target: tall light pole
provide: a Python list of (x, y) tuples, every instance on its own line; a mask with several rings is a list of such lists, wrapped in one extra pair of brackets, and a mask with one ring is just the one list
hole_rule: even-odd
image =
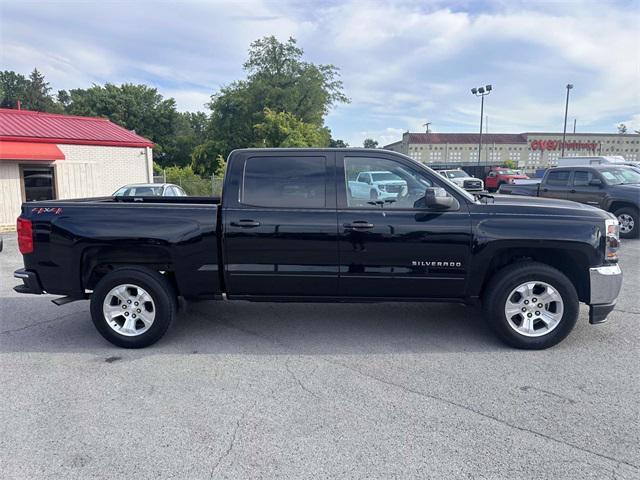
[(483, 115), (484, 97), (489, 94), (492, 90), (492, 85), (487, 85), (484, 87), (472, 88), (471, 90), (472, 94), (480, 97), (481, 99), (480, 129), (479, 139), (478, 154), (478, 166), (480, 166), (481, 161), (481, 157), (483, 125)]
[(569, 95), (570, 90), (573, 88), (573, 84), (567, 84), (566, 87), (567, 91), (566, 96), (565, 113), (564, 118), (564, 124), (562, 141), (561, 150), (561, 157), (564, 157), (565, 143), (566, 132), (567, 120), (568, 109)]

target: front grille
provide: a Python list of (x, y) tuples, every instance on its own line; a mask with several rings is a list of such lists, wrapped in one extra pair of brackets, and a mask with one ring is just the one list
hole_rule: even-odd
[(402, 185), (386, 185), (386, 191), (390, 193), (400, 193), (402, 189)]
[(474, 188), (478, 189), (481, 188), (481, 182), (479, 181), (469, 180), (471, 181), (464, 181), (464, 188)]

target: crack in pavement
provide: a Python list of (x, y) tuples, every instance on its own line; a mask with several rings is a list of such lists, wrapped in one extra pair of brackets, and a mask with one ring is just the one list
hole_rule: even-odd
[(52, 319), (46, 320), (18, 328), (0, 331), (0, 335), (9, 334), (13, 333), (18, 332), (32, 328), (62, 320), (82, 312), (74, 312)]
[(300, 387), (303, 390), (311, 395), (316, 398), (319, 398), (318, 394), (314, 392), (304, 385), (300, 378), (293, 372), (291, 368), (289, 363), (291, 359), (289, 356), (285, 362), (285, 367), (291, 376), (297, 383)]
[(438, 396), (413, 389), (402, 384), (387, 380), (361, 370), (334, 360), (323, 359), (328, 362), (354, 372), (362, 376), (393, 387), (398, 388), (406, 392), (460, 408), (501, 424), (511, 428), (537, 436), (575, 449), (619, 464), (623, 464), (638, 470), (640, 467), (630, 462), (600, 453), (551, 436), (531, 429), (513, 424), (492, 415), (455, 401), (446, 399)]

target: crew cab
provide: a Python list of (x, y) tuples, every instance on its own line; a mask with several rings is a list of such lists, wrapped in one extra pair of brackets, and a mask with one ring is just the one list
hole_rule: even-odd
[(484, 189), (484, 184), (482, 180), (473, 177), (463, 170), (458, 168), (459, 169), (435, 170), (440, 174), (459, 186), (470, 192), (482, 192)]
[[(618, 223), (614, 215), (589, 206), (561, 200), (481, 195), (478, 199), (420, 163), (396, 152), (358, 149), (250, 149), (231, 152), (221, 197), (111, 197), (24, 203), (18, 222), (18, 242), (25, 266), (14, 274), (23, 282), (14, 289), (21, 293), (63, 295), (53, 301), (59, 305), (88, 297), (94, 326), (107, 340), (121, 347), (140, 348), (159, 340), (176, 317), (177, 298), (258, 301), (323, 302), (422, 301), (481, 303), (488, 323), (505, 342), (518, 348), (539, 349), (555, 345), (569, 334), (579, 317), (579, 301), (590, 306), (589, 323), (602, 323), (615, 305), (623, 277), (617, 261)], [(354, 193), (349, 180), (363, 173), (386, 172), (387, 180), (406, 186), (390, 196), (364, 201)]]
[(567, 167), (560, 167), (547, 170), (540, 183), (533, 185), (502, 185), (499, 192), (503, 194), (534, 196), (570, 200), (598, 207), (612, 213), (618, 218), (620, 225), (620, 235), (624, 238), (637, 238), (640, 230), (639, 214), (640, 206), (640, 174), (630, 166), (605, 164), (598, 165)]
[(495, 192), (504, 184), (513, 183), (513, 180), (522, 179), (530, 179), (527, 175), (523, 174), (511, 169), (503, 168), (495, 168), (490, 171), (485, 179), (485, 188), (490, 192)]

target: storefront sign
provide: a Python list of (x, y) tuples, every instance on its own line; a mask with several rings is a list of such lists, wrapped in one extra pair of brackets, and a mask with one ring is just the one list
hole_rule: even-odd
[[(531, 143), (531, 150), (560, 150), (562, 147), (562, 141), (556, 140), (533, 140)], [(595, 152), (599, 145), (599, 143), (593, 142), (588, 142), (566, 141), (564, 145), (564, 150), (589, 150)]]

